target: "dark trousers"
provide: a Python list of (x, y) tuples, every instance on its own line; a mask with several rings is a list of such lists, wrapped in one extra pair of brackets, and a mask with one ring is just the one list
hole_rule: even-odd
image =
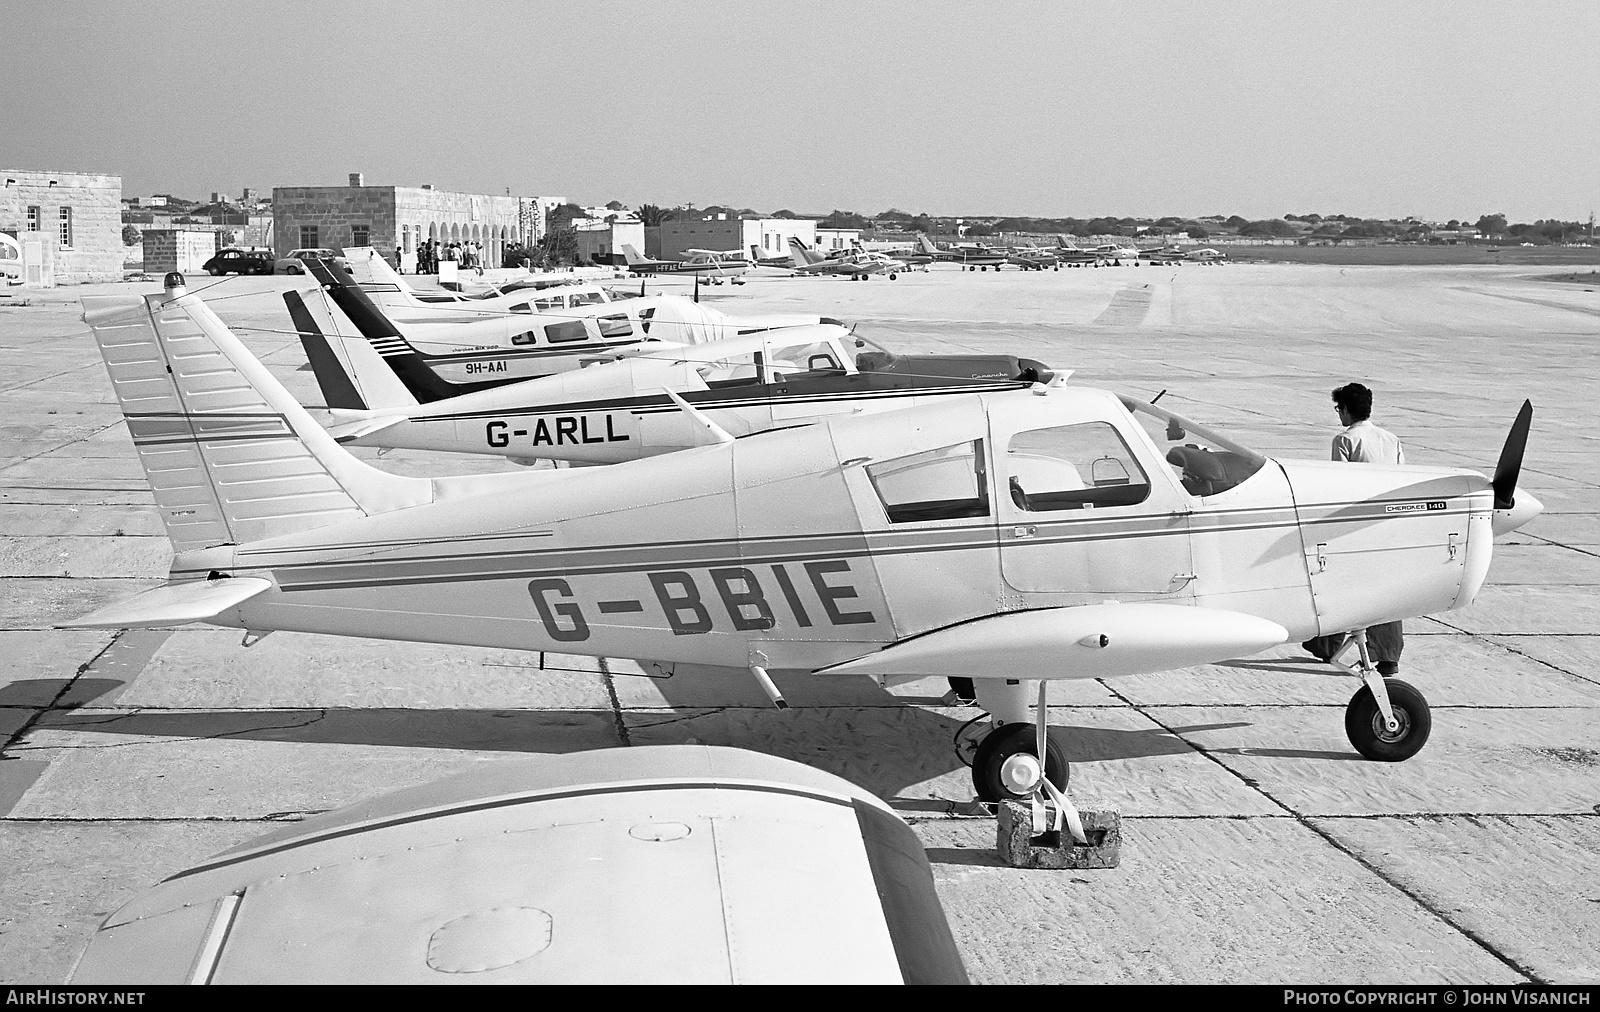
[[(1403, 649), (1403, 631), (1402, 622), (1396, 621), (1368, 627), (1366, 633), (1369, 654), (1374, 664), (1385, 663), (1399, 663)], [(1343, 634), (1315, 637), (1303, 644), (1309, 651), (1324, 660), (1329, 659), (1342, 641)]]

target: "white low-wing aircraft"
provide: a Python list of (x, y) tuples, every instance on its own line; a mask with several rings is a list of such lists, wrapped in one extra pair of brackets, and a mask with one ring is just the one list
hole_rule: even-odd
[[(368, 292), (322, 261), (307, 261), (306, 270), (321, 285), (321, 293), (336, 304), (345, 317), (364, 330), (383, 354), (406, 352), (419, 356), (439, 379), (440, 390), (424, 400), (577, 369), (597, 359), (607, 359), (654, 341), (689, 344), (717, 341), (776, 328), (839, 322), (809, 314), (772, 314), (736, 317), (682, 296), (658, 295), (617, 300), (588, 293), (586, 288), (528, 293), (501, 310), (440, 322), (401, 322)], [(291, 290), (283, 295), (298, 332), (316, 331), (314, 295)]]
[(1053, 376), (1040, 362), (999, 355), (900, 356), (880, 350), (853, 354), (850, 331), (836, 324), (781, 328), (699, 345), (648, 344), (621, 353), (618, 359), (544, 377), (440, 398), (440, 381), (417, 353), (388, 350), (394, 339), (383, 334), (350, 337), (337, 325), (335, 308), (326, 314), (307, 313), (299, 334), (326, 403), (338, 420), (329, 430), (344, 444), (500, 455), (526, 464), (545, 459), (602, 465), (716, 442), (722, 432), (743, 435), (812, 422), (831, 415), (891, 410), (944, 397), (1022, 388)]
[[(1317, 634), (1332, 634), (1469, 605), (1487, 577), (1495, 535), (1515, 529), (1542, 509), (1517, 483), (1532, 407), (1523, 406), (1492, 478), (1457, 468), (1271, 460), (1155, 406), (1091, 388), (1041, 386), (770, 432), (608, 467), (424, 479), (381, 472), (348, 454), (173, 274), (163, 294), (82, 299), (175, 552), (169, 584), (71, 622), (71, 627), (161, 627), (202, 621), (254, 631), (286, 630), (719, 665), (746, 671), (781, 705), (770, 670), (894, 677), (969, 677), (994, 724), (975, 754), (972, 779), (981, 798), (1032, 798), (1037, 825), (1046, 795), (1073, 825), (1064, 756), (1029, 714), (1033, 686), (1059, 679), (1101, 678), (1223, 661)], [(1357, 635), (1359, 689), (1346, 711), (1346, 734), (1365, 757), (1393, 762), (1416, 754), (1431, 728), (1427, 703), (1413, 686), (1378, 675)]]

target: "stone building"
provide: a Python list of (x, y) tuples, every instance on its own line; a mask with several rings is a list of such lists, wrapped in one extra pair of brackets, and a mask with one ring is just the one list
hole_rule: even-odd
[[(0, 230), (16, 238), (30, 232), (40, 234), (31, 253), (41, 263), (45, 257), (41, 245), (48, 244), (54, 282), (66, 283), (120, 281), (123, 275), (123, 246), (121, 236), (121, 177), (115, 175), (39, 170), (0, 169)], [(28, 245), (24, 244), (24, 260), (30, 259)]]
[(174, 229), (147, 229), (143, 234), (143, 270), (149, 276), (175, 271), (186, 274), (199, 272), (204, 264), (221, 249), (218, 233), (214, 230)]
[(426, 240), (481, 242), (487, 265), (499, 266), (504, 248), (513, 241), (531, 244), (543, 237), (547, 212), (565, 201), (562, 197), (497, 196), (436, 190), (432, 187), (366, 186), (361, 173), (351, 173), (349, 185), (341, 187), (274, 187), (273, 192), (273, 246), (278, 257), (298, 248), (370, 246), (391, 258), (398, 247), (410, 268), (419, 245)]

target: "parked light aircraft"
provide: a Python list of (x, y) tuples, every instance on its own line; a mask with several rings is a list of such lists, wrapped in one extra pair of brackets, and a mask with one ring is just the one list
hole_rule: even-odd
[(728, 254), (709, 251), (695, 251), (686, 259), (679, 261), (655, 260), (643, 256), (631, 244), (624, 244), (622, 248), (629, 269), (633, 274), (695, 276), (715, 284), (726, 278), (737, 284), (743, 283), (740, 279), (752, 266), (738, 253)]
[(495, 317), (512, 312), (525, 313), (567, 309), (616, 302), (613, 293), (598, 282), (566, 273), (540, 272), (510, 283), (506, 287), (486, 286), (483, 292), (470, 293), (445, 290), (418, 291), (376, 251), (370, 247), (347, 250), (353, 279), (393, 319), (402, 323), (435, 323)]
[[(575, 369), (653, 340), (684, 344), (721, 340), (777, 327), (812, 325), (824, 322), (823, 317), (801, 314), (735, 317), (681, 296), (657, 295), (616, 301), (588, 295), (587, 287), (533, 293), (511, 303), (509, 312), (486, 313), (474, 319), (400, 323), (375, 304), (365, 291), (319, 260), (306, 265), (324, 293), (385, 353), (411, 353), (420, 356), (445, 387), (433, 396), (445, 396)], [(316, 311), (300, 291), (283, 293), (292, 319), (300, 332), (320, 329), (307, 314)]]
[[(423, 641), (706, 664), (744, 670), (783, 706), (770, 670), (887, 677), (970, 677), (994, 724), (973, 758), (973, 780), (981, 798), (1031, 798), (1039, 826), (1047, 797), (1080, 840), (1085, 839), (1067, 797), (1065, 757), (1045, 733), (1044, 686), (1054, 679), (1111, 677), (1222, 661), (1316, 634), (1331, 634), (1469, 605), (1487, 577), (1495, 537), (1522, 525), (1543, 507), (1516, 485), (1533, 408), (1523, 405), (1491, 479), (1461, 468), (1271, 460), (1157, 406), (1100, 390), (1048, 385), (779, 430), (608, 467), (430, 478), (394, 475), (365, 465), (337, 444), (174, 273), (160, 295), (82, 299), (175, 553), (168, 584), (66, 624), (78, 628), (166, 627), (200, 621), (261, 632), (278, 629)], [(1346, 735), (1367, 758), (1396, 762), (1417, 753), (1432, 727), (1426, 701), (1412, 685), (1377, 674), (1360, 635), (1351, 636), (1362, 686), (1346, 708)], [(1039, 686), (1038, 725), (1029, 725), (1032, 685)]]
[(924, 236), (918, 236), (924, 252), (940, 261), (959, 263), (964, 269), (979, 270), (998, 269), (1007, 262), (1005, 253), (977, 243), (954, 245), (946, 249), (940, 249)]
[(718, 431), (738, 436), (809, 423), (837, 414), (883, 411), (974, 392), (1024, 388), (1053, 374), (1038, 362), (997, 355), (901, 356), (880, 350), (851, 354), (851, 334), (840, 325), (818, 325), (774, 330), (690, 347), (655, 343), (630, 349), (621, 359), (551, 376), (440, 399), (438, 383), (418, 355), (374, 350), (393, 343), (381, 336), (370, 340), (319, 327), (300, 335), (325, 400), (338, 422), (329, 429), (343, 443), (499, 455), (527, 464), (543, 459), (602, 465), (716, 442)]
[(1053, 251), (1035, 246), (1012, 247), (1006, 255), (1006, 263), (1017, 266), (1024, 270), (1046, 270), (1059, 269), (1059, 259)]
[(890, 280), (896, 280), (900, 272), (906, 269), (906, 263), (882, 255), (861, 250), (842, 250), (826, 256), (818, 251), (810, 248), (798, 238), (791, 237), (789, 242), (794, 273), (802, 275), (823, 274), (843, 276), (852, 280), (865, 280), (872, 274), (887, 274)]
[(374, 984), (967, 983), (922, 844), (912, 829), (880, 799), (836, 776), (800, 763), (733, 748), (675, 744), (496, 760), (441, 781), (392, 792), (281, 827), (179, 872), (106, 917), (71, 973), (72, 984)]
[(756, 267), (775, 267), (788, 268), (792, 266), (792, 257), (786, 254), (764, 255), (758, 245), (751, 243), (749, 261)]
[(1227, 260), (1227, 254), (1212, 248), (1203, 248), (1186, 253), (1186, 259), (1194, 261), (1209, 263), (1219, 263)]
[(1160, 263), (1180, 263), (1188, 258), (1186, 253), (1175, 244), (1162, 247), (1144, 248), (1138, 250), (1138, 258), (1146, 260), (1153, 264)]
[(1101, 259), (1100, 255), (1092, 250), (1082, 248), (1071, 242), (1063, 235), (1056, 235), (1057, 243), (1053, 251), (1060, 262), (1070, 267), (1079, 267), (1087, 265), (1098, 265)]

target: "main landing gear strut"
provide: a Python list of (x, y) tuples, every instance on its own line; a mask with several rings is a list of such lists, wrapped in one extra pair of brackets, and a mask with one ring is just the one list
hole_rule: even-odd
[(1053, 814), (1053, 830), (1059, 833), (1064, 824), (1077, 844), (1088, 843), (1079, 813), (1065, 794), (1071, 770), (1060, 745), (1047, 736), (1046, 681), (1038, 682), (1036, 715), (1028, 719), (1030, 688), (1023, 680), (974, 679), (978, 704), (992, 716), (992, 730), (978, 743), (972, 766), (973, 784), (980, 800), (994, 805), (1007, 800), (1028, 801), (1032, 810), (1034, 835), (1047, 832), (1046, 818)]
[[(1347, 634), (1328, 662), (1362, 681), (1364, 685), (1353, 697), (1347, 707), (1345, 725), (1348, 739), (1362, 756), (1373, 761), (1399, 762), (1414, 756), (1426, 743), (1431, 731), (1431, 712), (1423, 694), (1409, 683), (1380, 675), (1371, 662), (1364, 628)], [(1356, 651), (1356, 666), (1352, 667), (1339, 659), (1353, 646)]]

